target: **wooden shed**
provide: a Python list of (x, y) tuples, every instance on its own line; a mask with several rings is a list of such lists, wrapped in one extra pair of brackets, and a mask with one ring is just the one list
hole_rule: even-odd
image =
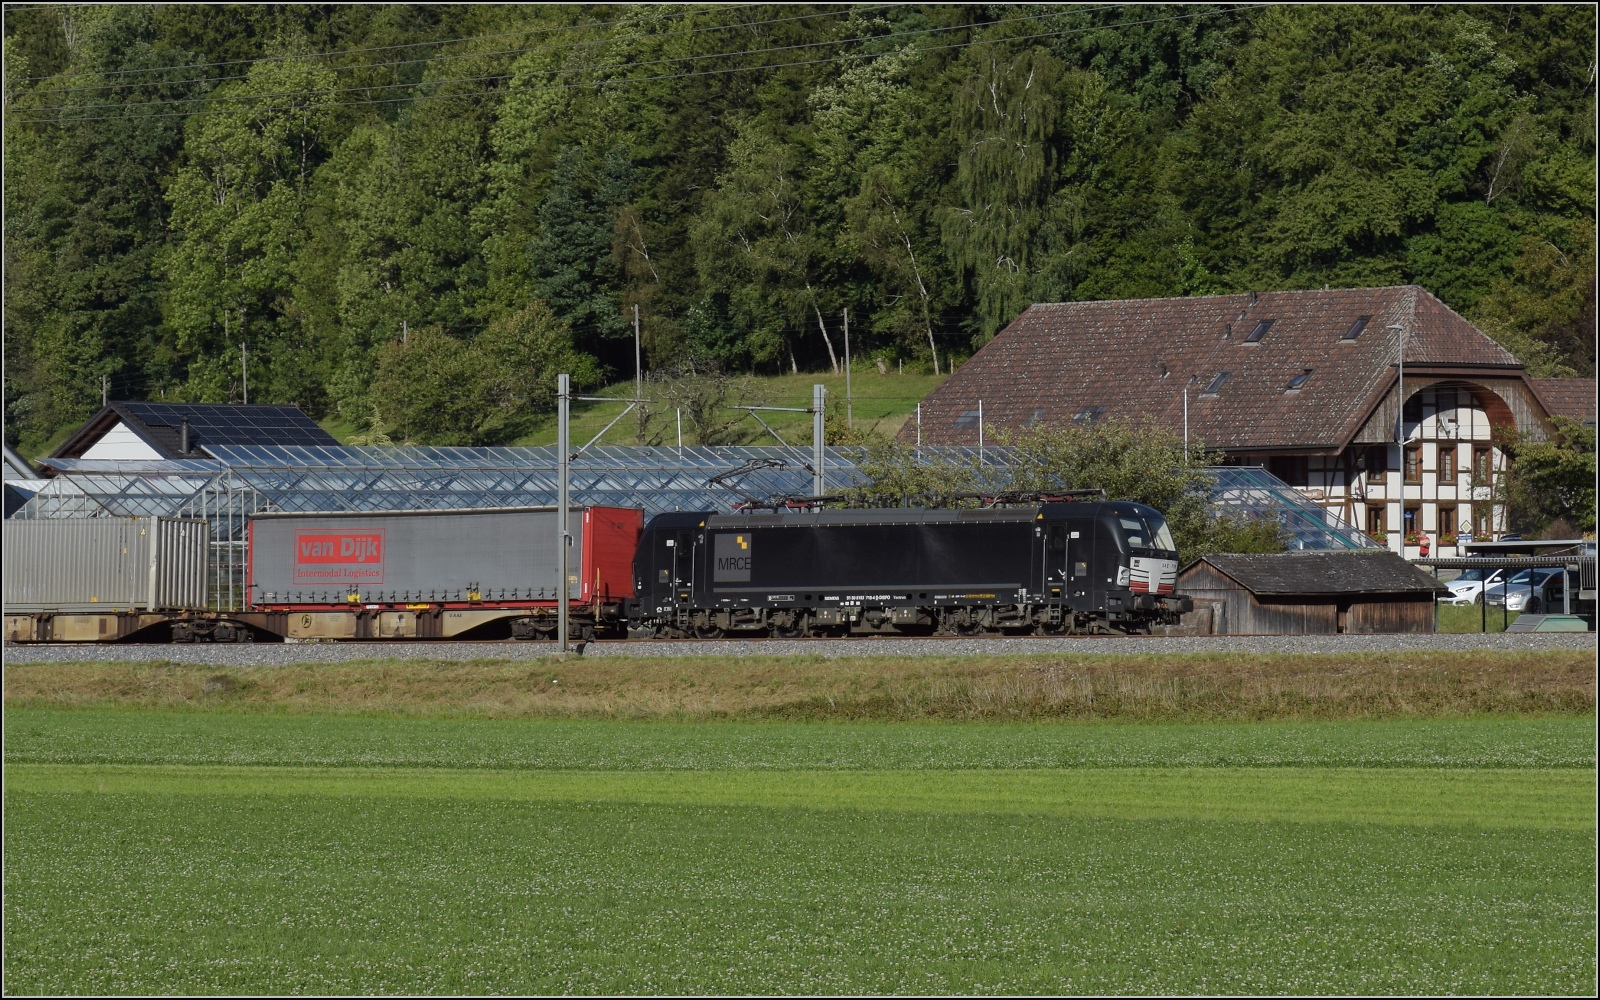
[(1437, 594), (1448, 589), (1426, 572), (1388, 551), (1300, 551), (1271, 554), (1209, 554), (1183, 567), (1178, 577), (1178, 593), (1194, 598), (1195, 631), (1216, 634), (1276, 634), (1430, 632), (1435, 630), (1435, 602)]

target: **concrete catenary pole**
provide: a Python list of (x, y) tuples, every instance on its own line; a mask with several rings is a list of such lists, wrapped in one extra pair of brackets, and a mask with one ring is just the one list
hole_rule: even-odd
[(825, 494), (826, 489), (825, 464), (825, 419), (826, 389), (824, 384), (813, 384), (813, 462), (814, 478), (813, 495), (819, 497)]
[(558, 554), (557, 562), (558, 576), (556, 593), (557, 599), (557, 637), (560, 651), (564, 653), (569, 650), (568, 631), (568, 560), (569, 534), (569, 455), (570, 445), (569, 434), (570, 378), (569, 374), (560, 374), (558, 381), (558, 444), (557, 538)]

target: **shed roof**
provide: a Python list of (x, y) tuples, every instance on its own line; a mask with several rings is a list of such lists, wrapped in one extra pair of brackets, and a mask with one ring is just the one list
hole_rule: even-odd
[(1432, 576), (1391, 551), (1299, 551), (1269, 554), (1209, 554), (1191, 563), (1180, 573), (1179, 590), (1183, 587), (1182, 577), (1201, 563), (1206, 563), (1257, 596), (1332, 594), (1385, 594), (1448, 591)]
[(1352, 440), (1395, 379), (1400, 329), (1404, 328), (1406, 371), (1475, 372), (1522, 379), (1522, 365), (1513, 355), (1418, 285), (1376, 288), (1284, 291), (1195, 297), (1037, 304), (1030, 307), (923, 401), (923, 441), (927, 444), (968, 444), (976, 441), (976, 406), (982, 399), (984, 422), (1010, 428), (1110, 418), (1150, 419), (1173, 428), (1182, 425), (1184, 386), (1188, 383), (1190, 431), (1209, 447), (1225, 449), (1339, 449)]
[[(288, 405), (255, 405), (114, 401), (106, 406), (53, 453), (52, 457), (72, 458), (81, 456), (120, 422), (164, 458), (172, 459), (204, 457), (200, 450), (210, 446), (271, 445), (338, 446), (337, 440), (297, 407)], [(181, 425), (186, 418), (190, 428), (190, 455), (184, 455), (181, 446)]]

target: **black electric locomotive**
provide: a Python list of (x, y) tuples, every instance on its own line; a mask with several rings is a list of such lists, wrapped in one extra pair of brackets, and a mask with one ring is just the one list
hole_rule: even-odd
[(628, 618), (665, 636), (713, 638), (732, 633), (793, 637), (836, 634), (1061, 634), (1108, 630), (1140, 633), (1159, 623), (1174, 623), (1193, 603), (1174, 594), (1179, 556), (1163, 515), (1151, 508), (1130, 502), (1078, 502), (989, 509), (865, 509), (786, 513), (661, 513), (647, 523), (634, 559), (635, 596)]

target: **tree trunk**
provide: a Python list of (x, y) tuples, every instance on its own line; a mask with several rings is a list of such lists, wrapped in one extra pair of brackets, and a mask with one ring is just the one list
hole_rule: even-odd
[(840, 369), (838, 359), (828, 334), (823, 316), (814, 298), (813, 304), (820, 331), (830, 358), (831, 369), (834, 374), (838, 374)]

